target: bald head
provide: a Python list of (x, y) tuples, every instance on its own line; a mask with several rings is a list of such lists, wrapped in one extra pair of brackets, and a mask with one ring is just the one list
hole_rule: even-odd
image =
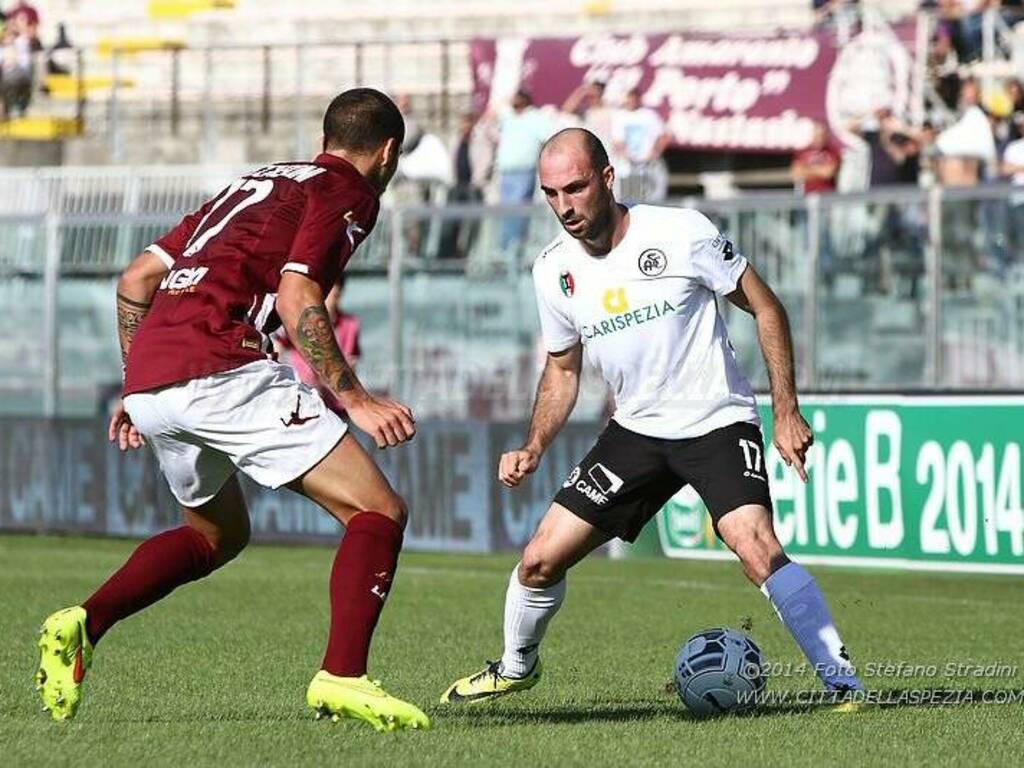
[(595, 250), (605, 252), (615, 226), (617, 209), (612, 190), (614, 171), (610, 165), (607, 153), (600, 140), (590, 131), (580, 128), (567, 128), (553, 135), (543, 146), (539, 159), (539, 179), (541, 188), (549, 205), (569, 234)]
[(602, 172), (609, 164), (609, 158), (606, 150), (599, 138), (589, 130), (578, 127), (573, 127), (560, 130), (548, 139), (543, 145), (540, 155), (540, 164), (543, 165), (546, 157), (558, 155), (567, 155), (579, 166), (584, 166), (597, 173)]

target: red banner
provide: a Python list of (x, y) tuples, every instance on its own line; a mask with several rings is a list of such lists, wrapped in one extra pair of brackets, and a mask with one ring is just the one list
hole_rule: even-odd
[(831, 33), (809, 32), (737, 35), (698, 33), (599, 35), (571, 38), (476, 40), (470, 47), (477, 108), (505, 103), (518, 86), (529, 91), (537, 105), (559, 106), (580, 83), (598, 81), (606, 83), (606, 102), (618, 105), (629, 90), (639, 88), (643, 105), (658, 111), (677, 146), (736, 151), (789, 152), (809, 144), (815, 120), (825, 122), (843, 139), (847, 120), (886, 105), (901, 114), (909, 107), (911, 63), (907, 40), (913, 40), (913, 25), (862, 33), (841, 47)]

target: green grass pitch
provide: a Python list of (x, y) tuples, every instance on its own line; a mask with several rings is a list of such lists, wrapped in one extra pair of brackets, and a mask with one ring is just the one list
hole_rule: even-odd
[[(304, 690), (320, 659), (327, 621), (326, 585), (333, 552), (327, 548), (253, 546), (224, 570), (115, 627), (99, 646), (77, 720), (57, 725), (42, 714), (32, 684), (37, 626), (48, 612), (80, 600), (130, 552), (132, 542), (48, 537), (0, 537), (0, 752), (4, 766), (84, 766), (407, 765), (969, 765), (1019, 764), (1024, 750), (1024, 704), (870, 708), (852, 714), (767, 706), (753, 716), (694, 721), (666, 688), (676, 649), (691, 632), (710, 626), (746, 624), (770, 662), (798, 664), (801, 654), (760, 595), (731, 563), (589, 560), (572, 572), (565, 604), (543, 647), (547, 676), (538, 688), (514, 698), (456, 709), (436, 704), (446, 685), (499, 653), (502, 599), (514, 557), (405, 554), (374, 645), (370, 668), (394, 693), (423, 705), (433, 719), (434, 731), (380, 735), (355, 722), (315, 722), (304, 704)], [(923, 574), (814, 568), (856, 662), (922, 664), (997, 662), (1017, 667), (1016, 675), (996, 679), (869, 678), (870, 688), (1024, 689), (1024, 587), (1020, 578)], [(817, 688), (816, 679), (800, 676), (771, 679), (774, 690)]]

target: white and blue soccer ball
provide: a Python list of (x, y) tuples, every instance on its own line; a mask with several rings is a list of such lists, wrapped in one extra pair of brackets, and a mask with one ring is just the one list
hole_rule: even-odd
[(695, 715), (706, 716), (748, 712), (754, 708), (766, 683), (765, 664), (759, 647), (742, 632), (727, 628), (715, 628), (701, 631), (689, 638), (677, 655), (674, 668), (674, 678), (678, 695), (685, 706)]

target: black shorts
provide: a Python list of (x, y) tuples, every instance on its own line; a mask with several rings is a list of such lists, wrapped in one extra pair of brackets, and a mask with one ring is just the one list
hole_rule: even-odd
[(630, 431), (611, 421), (587, 455), (570, 473), (554, 500), (597, 528), (627, 541), (634, 541), (643, 527), (677, 491), (690, 484), (709, 510), (716, 529), (719, 519), (729, 511), (746, 504), (759, 504), (772, 509), (765, 467), (763, 441), (760, 427), (743, 421), (718, 429), (700, 437), (674, 440), (649, 437)]

